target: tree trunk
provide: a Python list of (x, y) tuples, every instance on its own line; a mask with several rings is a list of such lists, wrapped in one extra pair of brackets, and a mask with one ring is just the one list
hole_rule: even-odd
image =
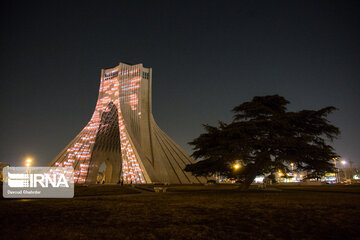
[(240, 185), (240, 190), (244, 191), (248, 190), (250, 186), (254, 180), (258, 173), (258, 170), (263, 168), (267, 161), (268, 160), (270, 161), (269, 155), (267, 153), (266, 155), (267, 157), (260, 159), (254, 164), (246, 175), (244, 183)]
[(253, 167), (255, 168), (251, 170), (249, 174), (245, 177), (245, 180), (243, 184), (241, 184), (240, 189), (240, 190), (244, 191), (248, 190), (251, 184), (254, 180), (257, 174), (256, 167)]

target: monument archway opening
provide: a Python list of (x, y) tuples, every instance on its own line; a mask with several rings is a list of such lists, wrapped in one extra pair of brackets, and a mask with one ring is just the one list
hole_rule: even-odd
[(89, 170), (88, 183), (98, 183), (99, 178), (101, 183), (118, 183), (120, 179), (122, 164), (121, 150), (119, 129), (118, 122), (118, 111), (116, 105), (111, 101), (107, 106), (105, 110), (102, 114), (100, 124), (98, 128), (92, 153), (91, 157), (93, 165), (91, 170)]

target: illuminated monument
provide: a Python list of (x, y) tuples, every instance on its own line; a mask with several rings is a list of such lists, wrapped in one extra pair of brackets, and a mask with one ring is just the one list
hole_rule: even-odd
[(104, 161), (106, 165), (105, 174), (105, 183), (117, 183), (122, 180), (126, 183), (145, 183), (164, 182), (174, 184), (200, 183), (206, 181), (205, 178), (198, 178), (184, 171), (185, 165), (194, 161), (169, 137), (161, 130), (155, 122), (152, 113), (151, 90), (152, 68), (145, 68), (142, 64), (132, 65), (122, 63), (111, 69), (102, 70), (99, 94), (95, 110), (89, 122), (85, 127), (55, 158), (49, 166), (73, 166), (75, 170), (75, 183), (95, 183), (100, 166)]

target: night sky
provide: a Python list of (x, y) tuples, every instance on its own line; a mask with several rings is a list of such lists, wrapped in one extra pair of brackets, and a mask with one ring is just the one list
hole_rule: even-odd
[(316, 109), (331, 105), (340, 109), (329, 117), (331, 122), (340, 128), (342, 134), (334, 144), (336, 151), (346, 160), (360, 163), (360, 23), (359, 4), (355, 2), (337, 1), (169, 1), (164, 2), (116, 1), (1, 1), (1, 80), (0, 91), (1, 101), (0, 161), (9, 163), (14, 166), (22, 165), (26, 156), (34, 157), (36, 166), (45, 166), (78, 134), (90, 119), (97, 100), (101, 69), (113, 67), (122, 61), (135, 64), (140, 63), (153, 68), (153, 114), (159, 126), (190, 154), (192, 149), (187, 143), (203, 132), (202, 123), (216, 124), (219, 119), (228, 122), (232, 119), (231, 109), (254, 96), (273, 94), (279, 94), (290, 100), (289, 110)]

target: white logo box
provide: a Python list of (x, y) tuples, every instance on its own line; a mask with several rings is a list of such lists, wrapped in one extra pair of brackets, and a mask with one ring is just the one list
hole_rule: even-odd
[(73, 198), (74, 194), (74, 169), (71, 167), (5, 167), (3, 170), (3, 197), (6, 198)]

